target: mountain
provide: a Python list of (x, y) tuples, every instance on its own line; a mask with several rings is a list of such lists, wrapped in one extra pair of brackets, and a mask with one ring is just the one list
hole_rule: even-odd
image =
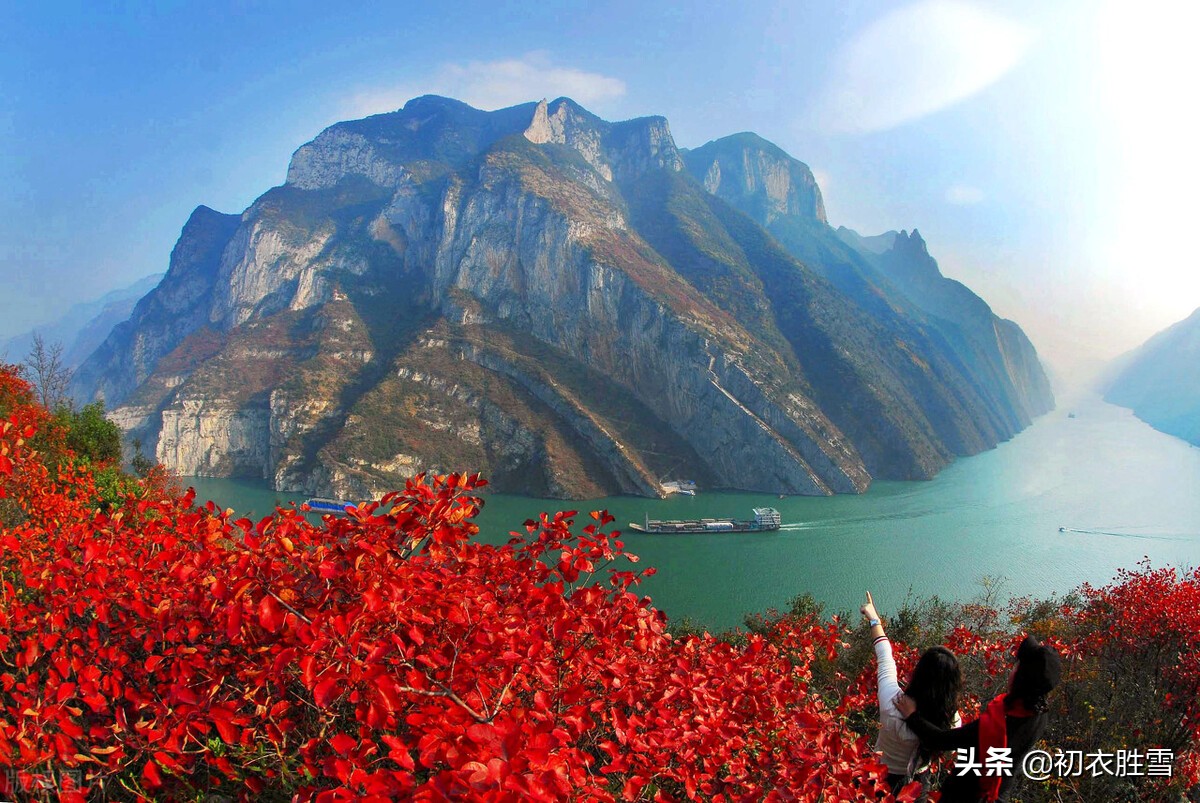
[[(852, 438), (873, 476), (916, 478), (924, 475), (927, 459), (899, 473), (908, 453), (948, 445), (953, 454), (974, 454), (1024, 428), (1036, 416), (1053, 409), (1053, 393), (1032, 345), (1015, 323), (996, 317), (985, 302), (960, 283), (943, 277), (918, 233), (892, 232), (867, 238), (843, 227), (835, 231), (828, 225), (818, 188), (808, 167), (753, 133), (742, 133), (711, 142), (685, 155), (689, 171), (709, 191), (749, 216), (805, 265), (816, 271), (899, 342), (912, 358), (929, 364), (918, 373), (897, 370), (906, 360), (898, 354), (863, 373), (887, 379), (887, 385), (870, 388), (869, 394), (884, 402), (877, 410), (847, 409), (843, 398), (861, 396), (860, 389), (841, 386), (836, 380), (822, 383), (824, 406), (838, 426)], [(898, 440), (892, 433), (905, 431), (925, 417), (927, 433)], [(883, 344), (861, 349), (858, 360), (878, 359)], [(792, 342), (798, 353), (810, 344)]]
[[(998, 414), (1004, 415), (1004, 408), (1040, 415), (1054, 408), (1051, 384), (1032, 344), (1015, 322), (997, 317), (985, 302), (962, 283), (944, 277), (917, 230), (885, 233), (874, 237), (862, 237), (841, 226), (836, 233), (842, 240), (853, 244), (881, 274), (881, 281), (897, 291), (923, 314), (926, 325), (936, 332), (957, 354), (976, 380), (990, 387), (989, 397), (1000, 400)], [(1028, 422), (1020, 419), (1019, 428)]]
[(1014, 434), (1052, 404), (1036, 355), (1015, 326), (995, 318), (983, 303), (934, 312), (940, 278), (905, 291), (886, 261), (845, 243), (827, 223), (819, 189), (809, 168), (753, 134), (734, 135), (689, 152), (677, 148), (661, 116), (607, 123), (566, 98), (486, 112), (446, 98), (425, 96), (394, 112), (333, 125), (294, 153), (284, 185), (267, 191), (239, 217), (199, 207), (185, 224), (165, 277), (76, 373), (75, 392), (104, 398), (124, 429), (180, 474), (266, 477), (279, 489), (355, 497), (374, 494), (417, 470), (482, 470), (499, 490), (560, 497), (658, 493), (662, 479), (688, 477), (703, 487), (813, 494), (863, 491), (873, 478), (929, 478), (956, 456), (977, 453)]
[(114, 326), (128, 318), (138, 300), (159, 284), (164, 275), (160, 273), (146, 277), (128, 286), (114, 290), (94, 301), (73, 305), (59, 318), (28, 332), (14, 336), (0, 344), (0, 355), (7, 355), (8, 361), (19, 362), (24, 359), (32, 347), (34, 332), (39, 333), (47, 345), (58, 343), (63, 346), (63, 359), (66, 367), (73, 368), (81, 364), (105, 339)]
[(1105, 401), (1132, 409), (1135, 415), (1155, 428), (1200, 446), (1200, 308), (1186, 319), (1155, 335), (1132, 353), (1118, 358), (1116, 371), (1104, 394)]

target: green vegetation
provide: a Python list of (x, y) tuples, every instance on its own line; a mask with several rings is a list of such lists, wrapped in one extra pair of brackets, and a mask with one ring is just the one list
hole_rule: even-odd
[(56, 423), (65, 431), (65, 445), (80, 459), (92, 464), (120, 463), (122, 455), (121, 436), (119, 428), (105, 417), (103, 403), (97, 400), (77, 410), (69, 406), (60, 407), (54, 414)]
[[(0, 387), (0, 421), (16, 413), (36, 409), (38, 414), (29, 420), (38, 429), (29, 444), (40, 456), (40, 460), (52, 477), (63, 477), (74, 474), (89, 475), (94, 485), (94, 503), (100, 510), (110, 510), (121, 505), (126, 496), (138, 489), (138, 478), (126, 473), (122, 468), (121, 430), (105, 416), (102, 402), (94, 402), (78, 409), (65, 397), (58, 399), (57, 407), (49, 414), (44, 407), (32, 408), (35, 393), (26, 385), (14, 383)], [(0, 499), (0, 525), (15, 526), (25, 516), (7, 499)], [(19, 377), (29, 370), (0, 364), (0, 370), (8, 371), (12, 377)]]

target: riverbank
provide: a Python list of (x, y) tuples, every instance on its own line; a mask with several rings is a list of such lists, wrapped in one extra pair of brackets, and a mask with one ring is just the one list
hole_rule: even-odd
[[(649, 515), (656, 518), (745, 515), (756, 505), (779, 508), (785, 525), (779, 532), (730, 535), (659, 536), (622, 532), (627, 548), (660, 571), (640, 588), (673, 618), (686, 617), (717, 629), (739, 626), (745, 614), (783, 607), (798, 593), (809, 592), (830, 610), (854, 610), (864, 587), (889, 603), (913, 596), (966, 600), (981, 592), (981, 578), (1003, 578), (1002, 595), (1047, 597), (1065, 593), (1083, 582), (1102, 583), (1148, 556), (1155, 565), (1196, 565), (1200, 557), (1200, 451), (1141, 422), (1128, 411), (1087, 396), (1041, 418), (1014, 439), (980, 455), (958, 460), (930, 482), (876, 482), (865, 495), (778, 498), (752, 494), (701, 492), (698, 496), (655, 500), (624, 496), (578, 502), (490, 494), (478, 519), (483, 539), (499, 544), (539, 511), (609, 509), (621, 530)], [(251, 482), (189, 478), (202, 498), (212, 498), (243, 513), (263, 515), (279, 500), (299, 499)], [(1084, 531), (1060, 534), (1059, 526)]]

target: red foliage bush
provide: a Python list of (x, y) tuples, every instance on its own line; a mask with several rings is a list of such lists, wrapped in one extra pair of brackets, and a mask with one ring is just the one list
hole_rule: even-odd
[(295, 792), (302, 799), (412, 798), (565, 799), (873, 799), (883, 777), (863, 738), (849, 734), (809, 688), (805, 656), (838, 649), (838, 632), (809, 622), (797, 625), (788, 651), (757, 637), (741, 649), (707, 636), (673, 640), (660, 613), (631, 591), (639, 576), (620, 563), (634, 560), (603, 527), (612, 520), (600, 514), (576, 537), (569, 512), (527, 523), (529, 535), (497, 548), (472, 541), (480, 478), (453, 476), (412, 479), (404, 491), (317, 527), (292, 510), (251, 523), (208, 505), (196, 509), (191, 496), (140, 497), (111, 515), (91, 506), (86, 474), (50, 477), (29, 445), (38, 412), (18, 404), (0, 428), (0, 488), (27, 516), (0, 536), (0, 763), (34, 773), (77, 772), (85, 790), (114, 795), (177, 799), (220, 788), (249, 798), (269, 789)]
[[(0, 532), (0, 765), (59, 780), (61, 798), (196, 799), (212, 791), (252, 800), (268, 794), (305, 800), (377, 799), (827, 801), (877, 800), (890, 796), (866, 733), (847, 724), (873, 704), (873, 674), (827, 682), (830, 669), (845, 652), (847, 629), (808, 617), (784, 617), (738, 646), (707, 635), (673, 639), (664, 616), (633, 591), (640, 577), (603, 513), (573, 534), (573, 511), (526, 522), (527, 534), (499, 547), (474, 542), (478, 476), (415, 477), (402, 491), (317, 526), (293, 509), (253, 522), (150, 482), (115, 512), (98, 506), (86, 471), (49, 472), (29, 442), (44, 419), (18, 378), (0, 368), (0, 496), (22, 513)], [(1124, 594), (1173, 600), (1186, 585), (1149, 572), (1094, 595), (1081, 620), (1132, 604)], [(1079, 650), (1140, 648), (1136, 634), (1197, 622), (1182, 597), (1152, 620), (1132, 618), (1110, 638), (1085, 639)], [(981, 653), (999, 669), (1005, 644), (955, 630), (952, 650)], [(1190, 662), (1177, 661), (1179, 689), (1195, 682), (1195, 643)]]

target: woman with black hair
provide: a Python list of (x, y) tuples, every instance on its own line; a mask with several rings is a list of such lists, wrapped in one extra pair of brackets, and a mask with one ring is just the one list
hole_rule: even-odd
[[(902, 693), (898, 684), (897, 671), (890, 643), (874, 605), (872, 595), (867, 591), (867, 601), (860, 609), (869, 622), (877, 660), (877, 675), (880, 724), (875, 750), (881, 754), (888, 771), (888, 779), (894, 794), (914, 779), (927, 786), (927, 770), (931, 752), (922, 749), (917, 736), (904, 722), (894, 702)], [(961, 674), (956, 657), (944, 647), (933, 647), (922, 654), (903, 692), (920, 702), (921, 710), (928, 712), (929, 719), (944, 728), (955, 727), (961, 723), (958, 713), (958, 697), (961, 687)]]
[[(909, 728), (919, 736), (922, 747), (936, 751), (966, 749), (975, 750), (973, 763), (984, 767), (977, 773), (951, 774), (941, 786), (941, 803), (971, 803), (1007, 800), (1026, 754), (1034, 747), (1046, 726), (1047, 696), (1061, 680), (1061, 659), (1054, 649), (1042, 644), (1032, 636), (1025, 636), (1016, 653), (1017, 663), (1010, 677), (1009, 690), (992, 701), (977, 720), (958, 728), (947, 729), (932, 722), (919, 703), (905, 696), (898, 697), (896, 704)], [(1006, 756), (1004, 773), (988, 774), (989, 756), (997, 755), (996, 751)]]

